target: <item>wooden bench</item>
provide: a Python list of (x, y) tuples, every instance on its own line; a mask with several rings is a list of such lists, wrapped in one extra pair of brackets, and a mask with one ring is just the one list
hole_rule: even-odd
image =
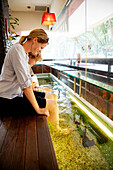
[(45, 116), (22, 116), (20, 117), (6, 117), (2, 120), (0, 117), (0, 170), (25, 170), (54, 170), (58, 170), (58, 166), (53, 146), (48, 126), (47, 121)]

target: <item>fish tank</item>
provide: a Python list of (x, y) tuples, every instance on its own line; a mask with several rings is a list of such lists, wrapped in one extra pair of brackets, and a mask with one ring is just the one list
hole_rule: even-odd
[[(78, 106), (74, 99), (77, 98), (71, 94), (60, 82), (55, 80), (54, 77), (49, 74), (39, 74), (38, 77), (39, 84), (40, 86), (50, 88), (57, 96), (57, 100), (59, 108), (59, 118), (59, 123), (60, 127), (62, 130), (61, 132), (54, 131), (51, 127), (51, 126), (48, 122), (52, 140), (55, 151), (58, 164), (60, 170), (91, 169), (103, 169), (108, 170), (113, 169), (113, 139), (110, 139), (94, 121), (94, 120), (89, 117), (83, 109)], [(62, 129), (70, 129), (68, 133), (64, 133), (66, 132)]]

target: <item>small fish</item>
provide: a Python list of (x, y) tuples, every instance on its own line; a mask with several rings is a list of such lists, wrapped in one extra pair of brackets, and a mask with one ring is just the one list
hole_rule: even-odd
[(89, 147), (95, 145), (95, 143), (93, 139), (91, 141), (86, 135), (86, 126), (83, 131), (82, 145), (85, 147)]

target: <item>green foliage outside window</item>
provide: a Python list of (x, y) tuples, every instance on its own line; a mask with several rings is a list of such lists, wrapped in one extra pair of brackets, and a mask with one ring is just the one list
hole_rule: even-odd
[(13, 31), (15, 30), (15, 26), (19, 25), (19, 19), (15, 17), (12, 17), (10, 13), (9, 15), (10, 24), (11, 30), (11, 34), (10, 39), (12, 40), (16, 40), (17, 37), (19, 37), (19, 35), (15, 33), (17, 32)]

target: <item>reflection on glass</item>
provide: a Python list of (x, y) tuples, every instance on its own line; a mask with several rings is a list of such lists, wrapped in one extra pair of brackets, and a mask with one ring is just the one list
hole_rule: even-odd
[[(104, 0), (85, 0), (87, 1), (82, 0), (76, 1), (78, 0), (73, 0), (67, 7), (66, 5), (58, 19), (58, 21), (55, 25), (52, 32), (49, 33), (50, 40), (49, 45), (43, 51), (43, 58), (58, 59), (53, 63), (58, 63), (59, 65), (63, 65), (63, 67), (53, 66), (55, 70), (63, 71), (67, 71), (71, 70), (70, 66), (77, 70), (70, 74), (73, 78), (73, 76), (78, 77), (76, 84), (76, 91), (79, 95), (79, 89), (78, 91), (79, 83), (79, 79), (83, 80), (82, 81), (82, 85), (84, 82), (84, 86), (82, 89), (81, 94), (85, 90), (83, 97), (87, 100), (94, 106), (104, 113), (113, 115), (111, 110), (113, 101), (113, 42), (113, 9), (112, 11), (113, 4), (113, 0), (102, 1)], [(99, 98), (106, 106), (105, 112), (99, 104)], [(98, 94), (92, 91), (96, 87), (95, 91), (99, 91)], [(69, 66), (67, 70), (64, 66)], [(96, 102), (96, 97), (98, 98), (98, 102)], [(101, 94), (102, 89), (102, 95), (97, 95)]]

